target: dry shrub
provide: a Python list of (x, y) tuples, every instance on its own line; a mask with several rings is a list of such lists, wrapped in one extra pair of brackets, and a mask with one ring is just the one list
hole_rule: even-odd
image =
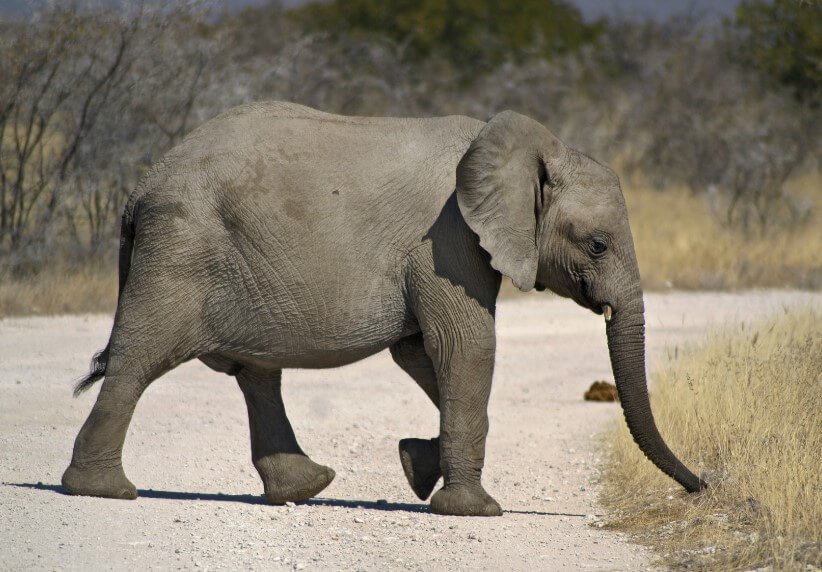
[(0, 275), (0, 317), (23, 315), (47, 315), (98, 312), (113, 312), (116, 305), (117, 293), (117, 274), (114, 268), (103, 269), (92, 265), (85, 268), (48, 268), (34, 275), (20, 278)]
[(747, 569), (770, 565), (778, 569), (799, 569), (822, 562), (822, 430), (822, 330), (819, 325), (822, 313), (818, 307), (791, 311), (746, 328), (714, 334), (703, 347), (690, 349), (653, 377), (652, 404), (661, 431), (671, 447), (687, 465), (703, 473), (711, 486), (704, 492), (689, 496), (643, 457), (622, 422), (610, 438), (609, 459), (604, 470), (602, 499), (613, 515), (606, 525), (632, 534), (635, 539), (656, 549), (666, 565), (704, 569)]
[(822, 287), (822, 241), (819, 190), (822, 186), (822, 177), (816, 172), (789, 180), (787, 187), (795, 201), (802, 203), (807, 211), (806, 223), (773, 229), (765, 234), (746, 234), (730, 229), (711, 211), (709, 201), (684, 189), (658, 192), (640, 183), (623, 182), (643, 283), (647, 288), (710, 289), (733, 289), (759, 287), (788, 287), (813, 289)]

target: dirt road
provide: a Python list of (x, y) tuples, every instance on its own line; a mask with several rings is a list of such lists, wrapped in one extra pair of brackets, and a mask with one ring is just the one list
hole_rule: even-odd
[[(484, 477), (486, 488), (506, 509), (503, 518), (480, 519), (435, 516), (413, 496), (402, 474), (396, 449), (400, 437), (430, 437), (437, 433), (436, 409), (385, 353), (341, 369), (285, 372), (285, 400), (299, 440), (311, 457), (336, 469), (338, 477), (320, 497), (300, 506), (270, 507), (263, 502), (260, 483), (251, 463), (246, 413), (241, 393), (232, 379), (212, 372), (198, 362), (184, 365), (153, 384), (140, 403), (126, 443), (123, 465), (142, 496), (133, 502), (67, 496), (60, 493), (60, 476), (69, 461), (73, 440), (96, 395), (96, 389), (78, 399), (71, 398), (71, 381), (84, 373), (92, 353), (105, 344), (110, 326), (109, 316), (7, 319), (0, 324), (0, 569), (141, 569), (154, 568), (343, 570), (430, 569), (548, 570), (573, 569), (635, 570), (649, 567), (650, 555), (617, 535), (591, 526), (599, 511), (596, 505), (597, 434), (621, 414), (617, 405), (584, 402), (581, 395), (593, 380), (611, 378), (602, 320), (567, 301), (537, 295), (500, 303), (498, 325), (498, 358), (490, 411), (491, 424)], [(819, 294), (759, 292), (740, 294), (652, 294), (647, 296), (649, 368), (662, 364), (665, 345), (698, 340), (709, 325), (729, 320), (753, 320), (789, 305), (822, 302)]]

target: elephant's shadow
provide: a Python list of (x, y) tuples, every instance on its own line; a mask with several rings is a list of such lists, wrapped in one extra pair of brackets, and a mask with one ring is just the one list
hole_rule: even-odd
[[(138, 489), (139, 498), (150, 499), (196, 501), (234, 502), (255, 505), (269, 505), (263, 495), (214, 493), (202, 493), (178, 491), (170, 491), (150, 489)], [(322, 506), (364, 509), (382, 511), (402, 511), (418, 513), (431, 513), (427, 504), (397, 503), (381, 500), (373, 501), (338, 499), (318, 497), (296, 504), (306, 506)], [(49, 491), (68, 496), (62, 485), (39, 483), (18, 483), (4, 482), (2, 485), (42, 491)], [(588, 515), (582, 514), (525, 510), (504, 510), (505, 513), (528, 515), (574, 517), (584, 518)]]
[[(234, 502), (255, 505), (269, 505), (263, 495), (217, 493), (205, 493), (148, 489), (138, 489), (139, 498), (150, 499), (198, 501)], [(393, 503), (385, 501), (372, 501), (333, 499), (329, 498), (313, 498), (296, 504), (311, 506), (324, 506), (366, 509), (388, 511), (403, 511), (423, 513), (429, 512), (427, 504)], [(61, 485), (41, 483), (13, 483), (7, 482), (2, 485), (37, 490), (55, 492), (62, 495), (69, 495)]]

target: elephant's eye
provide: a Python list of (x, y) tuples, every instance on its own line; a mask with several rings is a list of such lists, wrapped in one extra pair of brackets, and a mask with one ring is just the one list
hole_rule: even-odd
[(592, 252), (596, 255), (600, 255), (604, 254), (607, 249), (607, 244), (601, 239), (596, 238), (591, 240), (591, 248)]

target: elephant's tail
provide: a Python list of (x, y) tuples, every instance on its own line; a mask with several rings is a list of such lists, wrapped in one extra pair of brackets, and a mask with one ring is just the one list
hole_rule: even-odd
[[(134, 200), (129, 200), (124, 210), (121, 221), (121, 231), (119, 255), (119, 274), (118, 301), (122, 294), (130, 269), (135, 235), (134, 212)], [(105, 376), (109, 355), (111, 340), (107, 345), (93, 356), (89, 373), (77, 382), (74, 389), (74, 396), (77, 397)]]
[(76, 397), (88, 389), (98, 381), (104, 377), (107, 365), (109, 353), (109, 343), (104, 349), (94, 354), (92, 359), (89, 373), (76, 383), (73, 394)]

